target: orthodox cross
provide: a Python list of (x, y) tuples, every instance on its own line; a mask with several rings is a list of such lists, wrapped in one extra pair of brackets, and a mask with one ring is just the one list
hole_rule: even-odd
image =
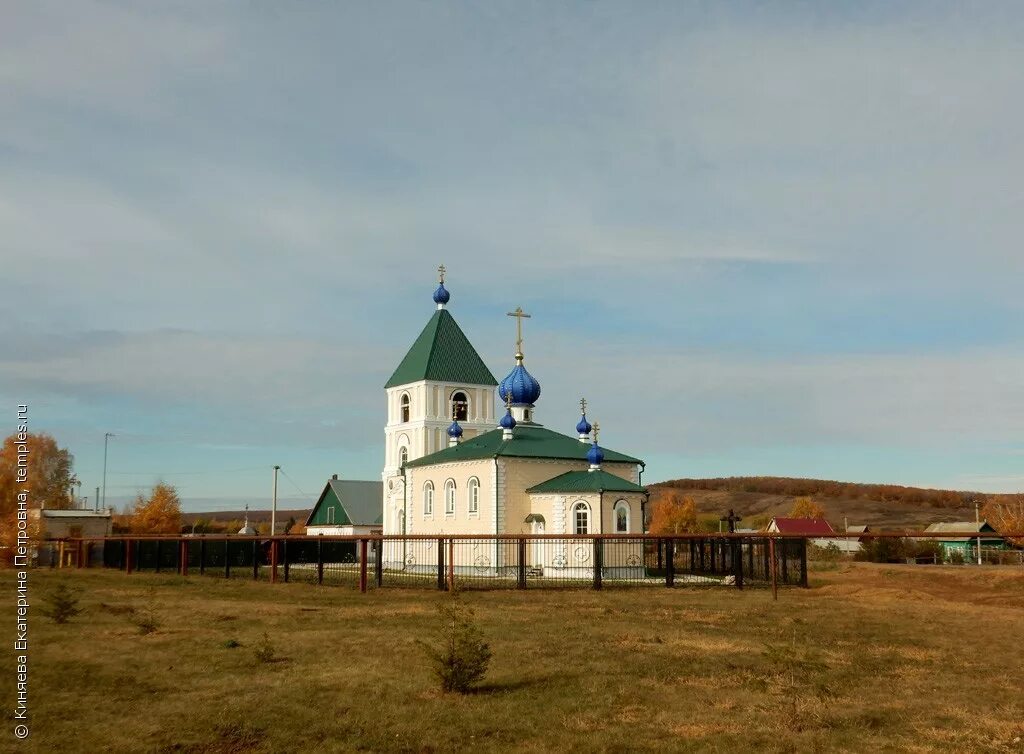
[(580, 404), (581, 414), (585, 415), (587, 402), (585, 398), (581, 398), (580, 400)]
[(729, 530), (730, 534), (735, 532), (735, 525), (742, 520), (742, 517), (738, 516), (734, 513), (733, 509), (729, 509), (728, 516), (723, 516), (720, 520), (724, 522), (728, 522)]
[(507, 409), (511, 409), (512, 401), (511, 392), (511, 388), (507, 389), (506, 390), (505, 403)]
[(439, 279), (439, 283), (444, 284), (446, 269), (442, 263), (438, 268)]
[(595, 445), (598, 443), (599, 429), (599, 422), (594, 422), (593, 427), (593, 442)]
[(521, 358), (522, 350), (522, 320), (525, 318), (531, 318), (531, 315), (524, 313), (521, 307), (517, 307), (516, 311), (507, 313), (507, 316), (514, 317), (517, 319), (517, 341), (516, 339), (517, 356)]

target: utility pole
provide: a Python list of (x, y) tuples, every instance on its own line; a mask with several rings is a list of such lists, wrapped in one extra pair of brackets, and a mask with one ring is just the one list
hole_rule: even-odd
[(275, 536), (276, 530), (277, 494), (278, 484), (278, 473), (281, 467), (278, 464), (273, 467), (274, 471), (273, 478), (273, 498), (272, 507), (271, 526), (270, 530), (271, 536)]
[(102, 507), (106, 509), (106, 485), (107, 467), (108, 445), (109, 438), (114, 437), (114, 434), (108, 432), (104, 434), (104, 459), (103, 482), (103, 490)]
[(96, 486), (95, 502), (94, 504), (96, 513), (100, 511), (100, 488)]
[(977, 551), (977, 564), (982, 566), (982, 557), (981, 548), (982, 546), (980, 522), (980, 503), (975, 499), (976, 523), (980, 524), (978, 525)]

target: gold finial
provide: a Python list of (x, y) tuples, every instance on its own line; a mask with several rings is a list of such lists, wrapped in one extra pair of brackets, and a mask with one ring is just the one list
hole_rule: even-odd
[(585, 414), (586, 410), (587, 402), (585, 398), (581, 398), (580, 400), (580, 404), (581, 414)]
[(438, 268), (439, 280), (439, 284), (443, 284), (445, 280), (446, 268), (442, 263)]
[(516, 311), (507, 313), (507, 316), (514, 317), (517, 319), (517, 329), (516, 352), (515, 358), (519, 361), (523, 360), (522, 347), (522, 320), (525, 318), (531, 318), (531, 315), (524, 313), (521, 307), (517, 307)]
[(593, 425), (593, 430), (594, 434), (593, 439), (594, 444), (598, 444), (599, 430), (599, 423), (595, 421)]

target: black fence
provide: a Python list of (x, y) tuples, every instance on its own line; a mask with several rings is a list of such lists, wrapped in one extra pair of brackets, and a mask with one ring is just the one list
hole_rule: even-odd
[(447, 589), (456, 583), (459, 588), (609, 588), (631, 586), (797, 586), (807, 586), (807, 539), (799, 538), (729, 535), (683, 535), (670, 537), (615, 535), (591, 536), (418, 536), (297, 536), (266, 538), (221, 536), (118, 538), (48, 542), (39, 547), (38, 564), (119, 569), (128, 572), (162, 572), (260, 580), (356, 586), (361, 589), (392, 586)]

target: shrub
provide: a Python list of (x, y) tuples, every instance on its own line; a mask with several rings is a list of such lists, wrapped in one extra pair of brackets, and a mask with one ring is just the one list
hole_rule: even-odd
[(267, 632), (264, 631), (259, 641), (253, 648), (253, 653), (257, 661), (261, 663), (268, 664), (275, 662), (277, 659), (276, 651)]
[(62, 581), (52, 592), (48, 594), (45, 600), (48, 607), (40, 611), (56, 623), (61, 624), (67, 623), (70, 619), (82, 612), (77, 606), (79, 597)]
[(437, 604), (439, 622), (438, 647), (419, 641), (430, 662), (432, 671), (442, 691), (465, 693), (486, 674), (492, 653), (475, 622), (472, 610), (463, 603), (456, 591)]

